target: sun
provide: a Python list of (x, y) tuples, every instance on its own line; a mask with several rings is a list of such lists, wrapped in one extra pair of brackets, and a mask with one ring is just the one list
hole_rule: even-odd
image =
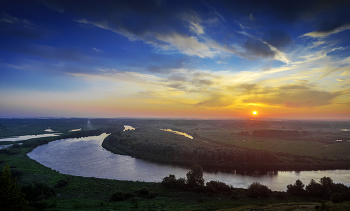
[(257, 115), (257, 111), (253, 111), (252, 113), (253, 115)]

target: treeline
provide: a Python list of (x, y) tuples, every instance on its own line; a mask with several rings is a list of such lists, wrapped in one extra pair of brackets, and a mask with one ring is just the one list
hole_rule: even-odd
[(302, 132), (295, 130), (281, 130), (268, 129), (264, 130), (254, 130), (251, 135), (250, 132), (248, 131), (241, 131), (235, 134), (239, 135), (248, 136), (252, 135), (252, 136), (256, 137), (275, 138), (297, 137), (303, 136), (307, 136), (309, 132), (305, 131), (300, 131)]
[(275, 138), (295, 137), (305, 136), (309, 135), (307, 131), (300, 131), (302, 132), (295, 130), (277, 130), (269, 129), (267, 130), (255, 130), (252, 132), (252, 136), (257, 137)]
[(279, 198), (284, 198), (287, 196), (303, 196), (319, 198), (332, 201), (334, 203), (338, 203), (346, 201), (350, 201), (350, 188), (341, 183), (333, 183), (333, 180), (329, 177), (325, 177), (321, 178), (319, 184), (312, 179), (306, 187), (299, 179), (293, 185), (291, 184), (287, 185), (287, 191), (283, 192), (271, 191), (268, 187), (257, 182), (253, 182), (247, 189), (235, 188), (219, 181), (211, 181), (204, 183), (202, 166), (194, 165), (186, 175), (187, 179), (183, 178), (176, 179), (175, 175), (171, 175), (163, 178), (162, 185), (168, 188), (175, 188), (179, 189), (206, 193), (210, 193), (232, 195), (233, 198), (237, 198), (238, 193), (252, 198), (266, 198), (272, 196)]
[(341, 183), (333, 183), (333, 180), (329, 177), (325, 177), (321, 178), (319, 183), (312, 179), (309, 184), (310, 185), (305, 186), (300, 180), (297, 180), (293, 185), (291, 184), (287, 186), (287, 193), (291, 195), (298, 196), (307, 196), (323, 198), (323, 199), (330, 200), (334, 203), (337, 203), (345, 201), (350, 201), (350, 188)]

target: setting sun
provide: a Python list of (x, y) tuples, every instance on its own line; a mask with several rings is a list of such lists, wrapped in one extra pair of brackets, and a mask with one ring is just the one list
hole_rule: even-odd
[(252, 111), (253, 115), (257, 115), (257, 111), (253, 111), (253, 113)]

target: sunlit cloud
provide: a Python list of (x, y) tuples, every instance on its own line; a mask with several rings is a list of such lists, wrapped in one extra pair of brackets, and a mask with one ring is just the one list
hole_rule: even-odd
[(346, 30), (350, 29), (350, 24), (348, 23), (341, 25), (332, 27), (327, 29), (322, 29), (315, 31), (307, 33), (301, 36), (306, 37), (326, 37), (332, 34), (334, 34), (342, 32)]

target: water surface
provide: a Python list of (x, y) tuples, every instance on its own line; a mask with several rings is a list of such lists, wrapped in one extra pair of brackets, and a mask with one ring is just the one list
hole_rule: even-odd
[[(31, 158), (46, 166), (65, 174), (80, 176), (134, 181), (157, 182), (161, 182), (163, 177), (173, 174), (178, 178), (185, 177), (189, 169), (177, 166), (157, 164), (123, 155), (117, 155), (110, 152), (101, 147), (102, 141), (108, 134), (101, 134), (103, 135), (83, 138), (62, 139), (39, 146), (27, 155)], [(300, 179), (304, 184), (308, 184), (312, 178), (318, 182), (323, 176), (331, 177), (335, 183), (343, 183), (350, 187), (350, 170), (333, 170), (331, 171), (306, 171), (296, 172), (292, 171), (282, 172), (280, 171), (275, 174), (251, 176), (218, 172), (219, 173), (212, 173), (204, 172), (204, 178), (206, 182), (212, 180), (217, 180), (233, 186), (233, 187), (246, 188), (253, 182), (259, 182), (262, 184), (267, 185), (270, 189), (280, 191), (285, 191), (288, 184), (294, 184), (297, 179)]]
[(182, 135), (188, 138), (192, 139), (194, 138), (186, 133), (177, 131), (174, 131), (170, 129), (159, 129), (161, 130), (170, 132), (180, 135)]
[(127, 125), (124, 125), (124, 130), (122, 131), (131, 130), (135, 130), (135, 128), (131, 126)]
[(52, 133), (54, 134), (50, 133), (52, 134), (46, 134), (32, 135), (28, 135), (13, 137), (0, 139), (0, 141), (11, 141), (11, 142), (27, 140), (37, 138), (49, 137), (60, 136), (61, 133)]

